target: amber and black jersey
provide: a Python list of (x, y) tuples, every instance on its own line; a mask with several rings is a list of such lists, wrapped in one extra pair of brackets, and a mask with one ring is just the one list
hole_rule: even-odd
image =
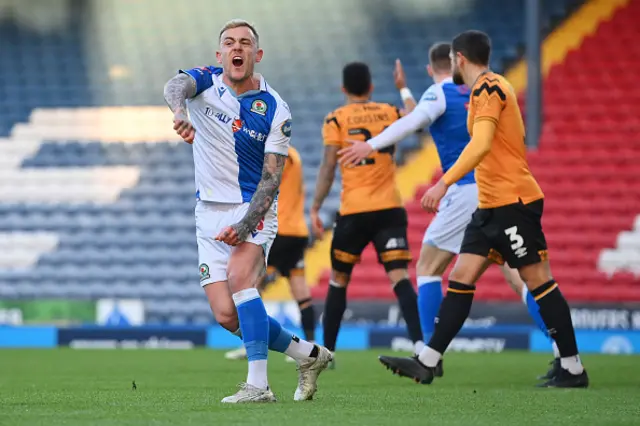
[[(402, 203), (395, 177), (396, 168), (395, 159), (395, 147), (389, 148), (374, 152), (355, 167), (341, 167), (342, 179), (341, 205), (339, 211), (341, 215), (346, 215), (401, 207)], [(326, 116), (322, 132), (324, 144), (336, 146), (342, 148), (348, 146), (350, 141), (356, 140), (365, 141), (377, 135), (400, 117), (400, 112), (396, 107), (385, 103), (368, 102), (346, 104)]]

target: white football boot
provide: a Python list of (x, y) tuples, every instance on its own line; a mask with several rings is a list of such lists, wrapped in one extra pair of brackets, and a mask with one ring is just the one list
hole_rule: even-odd
[(258, 403), (275, 402), (277, 401), (274, 394), (269, 388), (265, 389), (261, 389), (246, 383), (240, 383), (238, 392), (233, 395), (224, 398), (220, 401), (223, 403), (237, 404), (238, 403)]
[(297, 366), (298, 374), (298, 385), (294, 394), (294, 400), (297, 401), (311, 400), (317, 389), (317, 382), (319, 374), (326, 369), (333, 358), (331, 352), (325, 347), (317, 345), (319, 351), (317, 357), (305, 362), (299, 362)]
[(245, 359), (247, 358), (247, 354), (246, 349), (243, 344), (243, 346), (225, 353), (225, 358), (229, 360), (240, 360)]

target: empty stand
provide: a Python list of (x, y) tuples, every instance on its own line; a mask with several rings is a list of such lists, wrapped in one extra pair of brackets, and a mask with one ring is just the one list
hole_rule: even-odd
[[(522, 39), (522, 2), (494, 0), (471, 1), (464, 7), (453, 8), (445, 2), (390, 2), (379, 0), (281, 0), (275, 8), (271, 3), (239, 0), (230, 3), (190, 0), (191, 11), (176, 8), (169, 0), (142, 0), (134, 2), (70, 1), (69, 26), (50, 29), (18, 26), (10, 20), (0, 22), (0, 72), (3, 82), (0, 94), (0, 137), (0, 171), (0, 298), (67, 297), (89, 299), (105, 297), (143, 298), (149, 322), (209, 322), (212, 318), (197, 280), (197, 249), (195, 244), (193, 162), (191, 147), (177, 140), (171, 129), (171, 115), (162, 101), (162, 84), (180, 68), (214, 63), (215, 32), (228, 18), (241, 16), (256, 22), (266, 54), (260, 70), (292, 107), (294, 122), (293, 144), (300, 150), (305, 166), (306, 202), (309, 207), (322, 154), (320, 131), (324, 115), (342, 103), (340, 71), (345, 62), (364, 59), (373, 70), (377, 101), (400, 102), (390, 74), (397, 56), (405, 62), (408, 80), (416, 96), (430, 85), (424, 70), (429, 45), (472, 27), (487, 30), (494, 38), (493, 68), (500, 70), (517, 56)], [(368, 298), (391, 297), (382, 269), (372, 265), (375, 257), (367, 251), (363, 266), (356, 269), (351, 296)], [(578, 2), (571, 0), (544, 0), (546, 29)], [(411, 208), (411, 243), (416, 253), (427, 216), (417, 214), (414, 204)], [(329, 226), (339, 202), (339, 177), (321, 214)], [(399, 157), (418, 146), (416, 137), (402, 144)], [(504, 297), (497, 288), (489, 297)], [(589, 155), (588, 147), (575, 154)], [(205, 29), (185, 32), (185, 27)], [(566, 189), (574, 184), (567, 178)]]

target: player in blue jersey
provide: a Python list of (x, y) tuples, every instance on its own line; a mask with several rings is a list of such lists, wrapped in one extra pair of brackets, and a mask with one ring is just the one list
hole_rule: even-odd
[(298, 386), (294, 394), (294, 400), (311, 400), (317, 388), (317, 378), (333, 359), (327, 349), (294, 336), (268, 315), (256, 286), (265, 274), (266, 261), (277, 232), (277, 195), (289, 147), (291, 132), (291, 117), (288, 106), (254, 69), (255, 63), (260, 62), (263, 54), (255, 28), (244, 20), (232, 20), (223, 27), (219, 35), (219, 50), (216, 55), (221, 67), (204, 67), (181, 71), (165, 85), (164, 97), (174, 114), (174, 130), (187, 142), (193, 144), (197, 204), (195, 208), (200, 280), (216, 319), (220, 325), (242, 338), (247, 352), (248, 364), (247, 380), (237, 393), (223, 399), (222, 403), (276, 402), (267, 380), (267, 349), (284, 353), (297, 360), (299, 373)]
[[(454, 84), (452, 77), (449, 43), (438, 43), (431, 47), (429, 54), (430, 63), (426, 69), (435, 82), (423, 95), (417, 104), (408, 88), (400, 61), (396, 63), (395, 80), (408, 114), (388, 127), (384, 132), (366, 142), (353, 141), (351, 146), (341, 151), (341, 164), (356, 164), (376, 150), (388, 148), (415, 132), (428, 126), (439, 155), (444, 173), (455, 163), (470, 139), (467, 127), (467, 107), (469, 100), (469, 91), (467, 87)], [(465, 229), (478, 205), (478, 192), (473, 170), (450, 187), (440, 204), (440, 209), (425, 232), (419, 260), (417, 264), (418, 300), (421, 327), (424, 334), (424, 341), (428, 341), (434, 329), (435, 322), (442, 299), (442, 276), (453, 259), (460, 251)], [(502, 271), (508, 283), (522, 298), (536, 325), (547, 335), (547, 330), (538, 311), (538, 306), (515, 270), (503, 265)], [(435, 371), (438, 376), (443, 375), (442, 360)]]

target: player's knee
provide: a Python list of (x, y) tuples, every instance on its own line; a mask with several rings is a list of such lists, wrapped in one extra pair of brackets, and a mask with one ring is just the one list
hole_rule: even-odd
[(252, 288), (257, 286), (260, 277), (256, 277), (254, 272), (253, 274), (250, 268), (246, 268), (232, 267), (227, 270), (228, 283), (230, 290), (232, 294), (248, 288)]
[(472, 285), (475, 284), (475, 280), (473, 278), (472, 274), (458, 268), (454, 268), (449, 275), (448, 278), (449, 281), (455, 281), (464, 284)]
[(419, 276), (443, 276), (448, 266), (455, 255), (447, 251), (441, 250), (428, 244), (424, 244), (421, 249), (421, 253), (416, 266), (416, 271)]
[(418, 276), (442, 276), (446, 268), (446, 265), (440, 265), (432, 259), (425, 259), (421, 257), (417, 263), (416, 267), (416, 271)]
[(399, 269), (394, 269), (387, 272), (387, 274), (393, 286), (394, 286), (399, 282), (410, 277), (407, 269), (405, 268), (401, 268)]
[(459, 255), (454, 267), (449, 276), (448, 280), (470, 285), (475, 285), (476, 282), (488, 267), (491, 263), (491, 260), (483, 256), (472, 254), (464, 253)]
[(449, 281), (453, 281), (469, 285), (474, 285), (478, 274), (474, 271), (469, 270), (461, 267), (455, 266), (449, 275), (448, 278)]
[(547, 260), (522, 267), (518, 270), (524, 282), (527, 286), (529, 290), (534, 290), (544, 284), (553, 279), (549, 263)]
[(224, 310), (222, 311), (214, 312), (214, 316), (218, 324), (227, 330), (231, 332), (235, 332), (239, 327), (239, 323), (236, 312), (233, 310)]
[(523, 288), (525, 285), (520, 277), (519, 272), (515, 269), (511, 268), (506, 264), (501, 267), (504, 276), (507, 283), (514, 292), (521, 296)]

